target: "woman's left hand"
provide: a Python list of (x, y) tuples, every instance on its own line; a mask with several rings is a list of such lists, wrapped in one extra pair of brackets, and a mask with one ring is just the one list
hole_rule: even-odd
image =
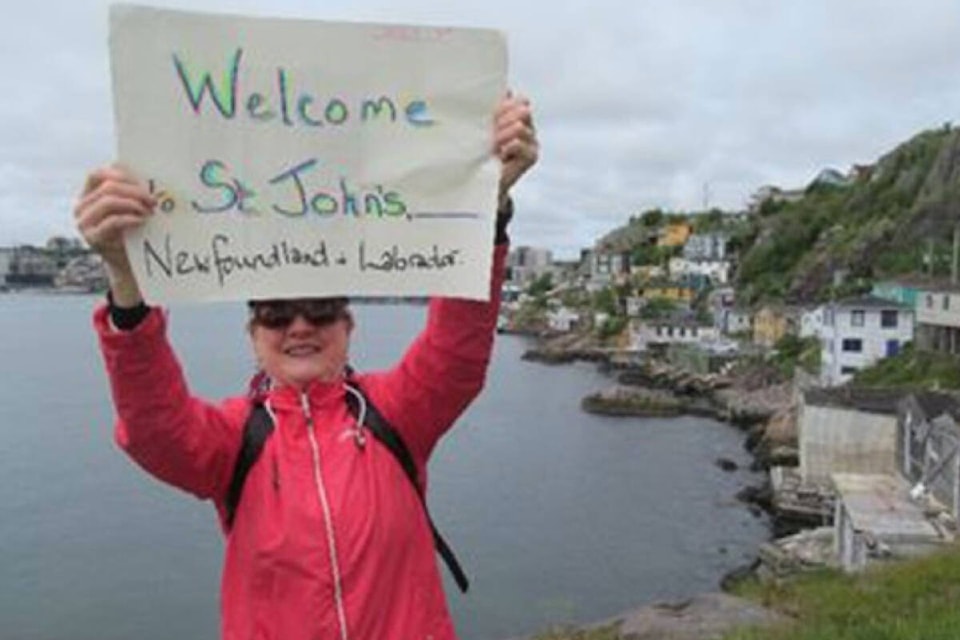
[(539, 146), (532, 118), (532, 108), (528, 99), (522, 96), (509, 93), (501, 101), (496, 110), (494, 121), (495, 126), (494, 149), (502, 164), (499, 192), (499, 200), (501, 205), (505, 204), (511, 188), (538, 160)]

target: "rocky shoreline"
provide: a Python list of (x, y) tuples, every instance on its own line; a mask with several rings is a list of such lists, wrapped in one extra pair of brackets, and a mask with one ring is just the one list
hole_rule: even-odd
[[(531, 637), (553, 640), (578, 640), (585, 637), (609, 640), (720, 640), (726, 634), (736, 629), (746, 627), (763, 627), (785, 622), (784, 616), (751, 601), (722, 592), (710, 592), (679, 600), (663, 601), (630, 609), (608, 619), (576, 628), (564, 628)], [(512, 640), (532, 640), (528, 638)]]
[[(553, 365), (581, 361), (593, 362), (616, 375), (616, 382), (608, 388), (586, 396), (580, 404), (585, 412), (614, 416), (665, 417), (688, 415), (708, 417), (733, 425), (745, 431), (744, 446), (754, 459), (752, 468), (758, 471), (781, 465), (796, 466), (798, 457), (795, 395), (792, 383), (779, 380), (776, 374), (761, 367), (710, 374), (696, 374), (661, 362), (635, 359), (613, 350), (580, 344), (568, 338), (558, 343), (556, 339), (526, 353), (524, 359)], [(642, 640), (667, 637), (682, 640), (716, 640), (738, 626), (771, 624), (782, 620), (781, 616), (754, 603), (725, 593), (707, 593), (679, 602), (662, 602), (639, 607), (614, 618), (583, 627), (583, 631), (609, 628), (619, 636)], [(791, 521), (792, 515), (778, 511), (770, 480), (758, 486), (746, 486), (737, 495), (756, 515), (769, 514), (772, 536), (777, 537), (798, 531), (809, 524)], [(758, 549), (757, 559), (750, 565), (734, 570), (721, 579), (720, 585), (724, 592), (737, 582), (761, 570), (761, 558), (777, 551), (771, 542)], [(725, 469), (722, 459), (716, 463)]]
[(769, 468), (796, 459), (796, 432), (793, 385), (789, 382), (778, 382), (775, 377), (762, 371), (750, 370), (741, 373), (711, 374), (696, 374), (660, 362), (631, 360), (614, 350), (580, 346), (569, 348), (552, 343), (548, 346), (531, 349), (522, 356), (526, 360), (548, 364), (563, 364), (581, 361), (597, 363), (606, 370), (616, 372), (616, 384), (587, 396), (582, 401), (583, 410), (602, 415), (646, 417), (668, 415), (692, 415), (712, 418), (735, 425), (747, 431), (746, 447), (756, 458), (755, 468)]

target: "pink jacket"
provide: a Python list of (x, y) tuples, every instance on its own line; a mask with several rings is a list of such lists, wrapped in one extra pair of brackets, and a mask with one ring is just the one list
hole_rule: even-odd
[[(449, 640), (457, 637), (445, 600), (430, 530), (417, 494), (392, 454), (372, 436), (360, 448), (354, 436), (357, 426), (346, 406), (344, 384), (315, 383), (302, 393), (288, 387), (270, 391), (267, 404), (277, 426), (247, 478), (232, 530), (226, 536), (226, 556), (221, 591), (222, 635), (225, 640)], [(139, 465), (160, 479), (216, 504), (222, 519), (224, 499), (251, 403), (243, 396), (214, 405), (191, 395), (166, 335), (166, 316), (156, 308), (131, 332), (112, 330), (106, 307), (100, 307), (94, 317), (118, 415), (116, 441)], [(393, 370), (357, 376), (359, 385), (406, 441), (425, 481), (427, 461), (435, 444), (483, 386), (492, 347), (506, 246), (496, 247), (491, 303), (436, 298), (430, 304), (427, 326)]]

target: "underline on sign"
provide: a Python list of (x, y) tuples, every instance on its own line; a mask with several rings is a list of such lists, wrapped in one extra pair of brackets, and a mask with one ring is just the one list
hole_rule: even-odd
[(480, 217), (480, 214), (476, 213), (462, 212), (422, 212), (418, 213), (412, 213), (408, 215), (412, 218), (443, 219), (476, 219)]

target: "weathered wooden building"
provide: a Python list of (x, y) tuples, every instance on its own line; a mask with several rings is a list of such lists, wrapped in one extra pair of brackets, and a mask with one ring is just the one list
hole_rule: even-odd
[(900, 472), (919, 492), (925, 491), (957, 519), (960, 514), (960, 399), (957, 395), (937, 392), (918, 392), (903, 398), (898, 407), (897, 459)]

